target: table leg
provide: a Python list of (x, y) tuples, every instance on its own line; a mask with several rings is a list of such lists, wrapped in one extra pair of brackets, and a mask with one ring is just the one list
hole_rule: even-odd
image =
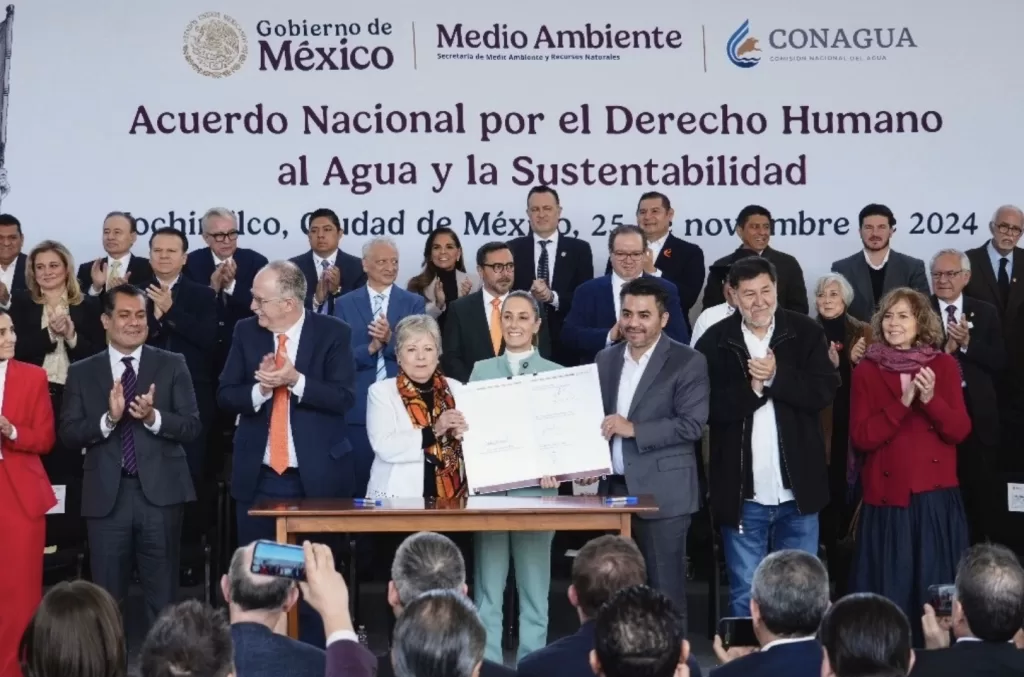
[(620, 535), (625, 538), (631, 538), (631, 525), (632, 515), (628, 513), (624, 513), (620, 515)]
[[(296, 540), (296, 536), (288, 532), (286, 517), (278, 517), (276, 521), (276, 540), (281, 543), (295, 544)], [(288, 613), (288, 636), (297, 640), (299, 635), (299, 625), (298, 604), (292, 606), (292, 608)]]

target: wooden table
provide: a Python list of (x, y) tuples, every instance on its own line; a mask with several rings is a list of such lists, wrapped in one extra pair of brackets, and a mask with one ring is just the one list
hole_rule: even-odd
[[(248, 513), (252, 516), (276, 519), (276, 541), (295, 544), (299, 534), (318, 533), (413, 532), (424, 531), (449, 532), (514, 531), (614, 531), (625, 537), (631, 537), (631, 519), (634, 514), (656, 512), (657, 506), (652, 496), (640, 496), (634, 505), (608, 504), (602, 496), (554, 496), (546, 497), (476, 496), (454, 500), (412, 498), (383, 500), (381, 506), (361, 507), (353, 499), (305, 499), (290, 501), (266, 501), (258, 503)], [(298, 613), (295, 607), (289, 615), (289, 636), (298, 638)]]

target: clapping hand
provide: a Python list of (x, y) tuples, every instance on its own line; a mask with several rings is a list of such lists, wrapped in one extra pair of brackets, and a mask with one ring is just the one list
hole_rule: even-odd
[(276, 356), (272, 353), (268, 353), (263, 357), (257, 370), (254, 375), (257, 381), (260, 382), (260, 388), (263, 395), (267, 396), (272, 392), (272, 388), (264, 386), (259, 377), (259, 373), (266, 373), (274, 371), (276, 368)]
[(267, 362), (265, 357), (260, 370), (256, 372), (255, 377), (261, 387), (261, 391), (266, 394), (279, 387), (292, 387), (298, 380), (298, 373), (290, 359), (285, 358), (281, 368), (276, 368), (276, 361), (270, 363), (270, 369), (263, 369)]
[(545, 280), (537, 279), (532, 283), (530, 291), (536, 300), (545, 303), (550, 303), (553, 299), (553, 293)]
[(14, 430), (14, 426), (9, 421), (6, 417), (0, 416), (0, 435), (9, 439), (12, 437)]
[(838, 368), (840, 363), (840, 358), (836, 342), (833, 341), (829, 343), (828, 355), (831, 362), (835, 368)]
[(123, 388), (122, 384), (120, 380), (115, 380), (112, 386), (108, 399), (108, 413), (109, 417), (114, 424), (118, 423), (124, 414), (125, 402)]
[(915, 379), (911, 379), (904, 387), (902, 391), (901, 401), (904, 406), (910, 407), (918, 393), (917, 383)]
[(459, 282), (459, 297), (464, 296), (470, 293), (472, 289), (472, 282), (468, 277)]
[(155, 420), (154, 397), (155, 399), (155, 384), (151, 384), (149, 390), (145, 393), (137, 395), (133, 401), (128, 405), (129, 411), (132, 417), (145, 423), (151, 425)]
[(762, 382), (769, 380), (774, 377), (776, 369), (776, 363), (773, 351), (768, 350), (766, 357), (762, 358), (753, 358), (748, 361), (748, 369), (752, 378)]
[(150, 285), (145, 292), (154, 305), (154, 318), (159, 319), (169, 311), (173, 303), (171, 290), (161, 284), (156, 285)]
[(434, 423), (433, 430), (436, 437), (440, 438), (447, 434), (451, 434), (458, 439), (462, 438), (464, 432), (468, 430), (468, 426), (462, 413), (455, 409), (451, 409), (443, 412)]
[(850, 362), (855, 365), (859, 363), (859, 362), (866, 352), (866, 339), (862, 336), (856, 341), (851, 349), (850, 356)]
[(960, 322), (947, 324), (947, 333), (950, 339), (955, 341), (959, 348), (965, 348), (969, 345), (970, 337), (969, 325), (966, 316), (962, 316)]
[(388, 343), (391, 338), (391, 329), (386, 317), (382, 315), (374, 320), (368, 327), (368, 332), (371, 338), (379, 342), (381, 346)]
[(935, 379), (935, 373), (930, 367), (923, 367), (915, 376), (913, 380), (919, 394), (919, 398), (922, 404), (928, 404), (934, 395)]
[(434, 280), (434, 303), (437, 308), (443, 311), (446, 303), (446, 299), (441, 279), (439, 277)]

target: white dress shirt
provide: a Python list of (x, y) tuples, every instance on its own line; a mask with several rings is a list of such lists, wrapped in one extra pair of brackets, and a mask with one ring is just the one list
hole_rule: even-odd
[(511, 371), (514, 376), (519, 375), (520, 366), (522, 361), (529, 358), (535, 351), (531, 348), (530, 350), (522, 352), (512, 352), (506, 349), (505, 356), (509, 364)]
[[(132, 361), (132, 367), (136, 374), (137, 383), (140, 369), (142, 345), (129, 354), (123, 354), (112, 346), (108, 346), (108, 353), (114, 382), (120, 382), (126, 367), (122, 360), (126, 357), (130, 357)], [(154, 434), (158, 434), (161, 426), (161, 416), (159, 411), (153, 406), (154, 420), (152, 425), (144, 423), (145, 428)], [(115, 430), (107, 425), (107, 411), (100, 418), (100, 428), (102, 436), (106, 438)], [(129, 409), (130, 402), (126, 400), (122, 418), (131, 416)], [(137, 385), (136, 396), (142, 395), (147, 392)]]
[[(648, 241), (648, 250), (651, 252), (653, 261), (657, 261), (663, 248), (669, 234), (667, 231), (666, 234), (656, 241)], [(655, 266), (654, 272), (648, 274), (658, 277), (662, 277), (662, 271)]]
[[(286, 353), (290, 362), (294, 365), (297, 358), (300, 337), (305, 318), (305, 310), (297, 322), (283, 333), (287, 338), (285, 345)], [(273, 391), (265, 395), (261, 391), (259, 382), (253, 385), (252, 398), (254, 411), (258, 412), (265, 404), (273, 399)], [(288, 411), (288, 467), (297, 469), (298, 463), (290, 421), (290, 405)], [(288, 389), (300, 402), (304, 393), (305, 379), (304, 375), (300, 373), (294, 386)], [(270, 465), (270, 437), (268, 433), (268, 441), (263, 460), (264, 465)], [(274, 354), (276, 354), (280, 333), (273, 333)]]
[(817, 640), (816, 636), (812, 635), (807, 637), (785, 638), (777, 639), (761, 647), (759, 651), (763, 653), (774, 647), (791, 644), (802, 642), (813, 641)]
[[(548, 271), (549, 277), (546, 281), (550, 289), (555, 275), (556, 255), (559, 234), (557, 230), (548, 238), (542, 238), (534, 233), (534, 269), (539, 273), (539, 267), (541, 255), (544, 248), (541, 244), (542, 241), (550, 242), (547, 247), (548, 257)], [(552, 301), (549, 303), (557, 310), (559, 306), (559, 300), (557, 292), (552, 289)]]
[(0, 280), (6, 287), (9, 292), (12, 289), (16, 267), (17, 267), (17, 256), (13, 262), (8, 266), (6, 268), (0, 265)]
[[(232, 259), (232, 256), (225, 259), (221, 259), (215, 254), (211, 247), (211, 254), (215, 267), (215, 269), (220, 267), (223, 264)], [(232, 279), (230, 283), (222, 288), (222, 291), (230, 295), (234, 293), (236, 280)]]
[[(617, 393), (616, 413), (627, 419), (637, 387), (649, 363), (654, 350), (660, 341), (660, 336), (637, 361), (632, 358), (630, 346), (626, 346), (624, 353), (624, 360)], [(613, 474), (624, 475), (623, 443), (621, 437), (616, 435), (612, 439), (611, 451)]]
[[(2, 409), (4, 395), (8, 360), (4, 360), (0, 362), (0, 409)], [(12, 433), (9, 439), (16, 440), (17, 436), (16, 428), (12, 425)], [(3, 458), (2, 452), (0, 452), (0, 460), (4, 459)]]
[(888, 262), (892, 249), (890, 247), (886, 252), (885, 256), (881, 263), (877, 265), (873, 264), (870, 257), (867, 249), (863, 249), (863, 253), (866, 261), (869, 267), (875, 270), (880, 270), (885, 267)]
[[(611, 281), (616, 324), (621, 314), (621, 297), (620, 295), (622, 287), (628, 282), (620, 277), (613, 271), (611, 274)], [(613, 326), (608, 335), (606, 342), (606, 346), (613, 344), (612, 336)]]
[[(382, 304), (380, 310), (380, 314), (386, 317), (389, 309), (390, 295), (392, 291), (393, 285), (389, 285), (382, 290), (378, 291), (374, 289), (368, 284), (365, 287), (368, 294), (371, 312), (373, 312), (376, 301), (375, 297), (379, 295), (383, 295)], [(375, 315), (373, 319), (377, 319)]]
[[(769, 398), (767, 402), (754, 412), (751, 433), (752, 469), (754, 488), (754, 501), (762, 505), (773, 506), (795, 500), (793, 492), (784, 486), (780, 456), (779, 434), (773, 401)], [(774, 330), (774, 322), (763, 338), (758, 338), (743, 322), (742, 333), (746, 346), (751, 358), (760, 359), (766, 357)], [(764, 384), (771, 386), (771, 379)], [(763, 391), (760, 397), (764, 397)]]
[[(337, 249), (327, 257), (322, 257), (314, 252), (312, 252), (314, 267), (318, 279), (322, 278), (326, 271), (322, 264), (326, 261), (328, 264), (328, 268), (336, 265), (338, 251)], [(314, 298), (313, 305), (315, 311), (319, 312), (324, 304), (324, 303), (317, 305), (315, 302), (315, 295)]]
[[(132, 255), (128, 252), (119, 258), (115, 258), (108, 255), (106, 258), (106, 269), (108, 282), (110, 278), (113, 270), (113, 263), (120, 263), (119, 276), (123, 278), (127, 275), (129, 263)], [(88, 289), (88, 294), (92, 296), (98, 296), (104, 289), (95, 290), (91, 282)], [(136, 280), (135, 283), (142, 282), (141, 280)]]
[(498, 298), (500, 302), (498, 305), (499, 311), (508, 295), (508, 293), (500, 297), (493, 296), (486, 288), (481, 288), (484, 307), (484, 313), (487, 320), (489, 331), (491, 326), (492, 301), (496, 298)]
[[(941, 299), (937, 299), (938, 303), (940, 320), (943, 328), (944, 336), (948, 338), (948, 333), (947, 329), (949, 317), (947, 307), (953, 306), (955, 310), (954, 316), (957, 323), (961, 322), (963, 317), (963, 296), (962, 294), (950, 304)], [(958, 349), (961, 353), (966, 354), (968, 346), (962, 346)], [(962, 387), (967, 384), (962, 380)]]
[(695, 346), (702, 335), (706, 332), (708, 328), (729, 317), (735, 312), (735, 308), (727, 303), (721, 303), (706, 309), (701, 312), (694, 325), (693, 332), (690, 343), (691, 346)]

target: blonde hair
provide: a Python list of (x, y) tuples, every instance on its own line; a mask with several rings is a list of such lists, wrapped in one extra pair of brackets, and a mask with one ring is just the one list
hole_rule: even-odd
[(37, 303), (43, 303), (44, 299), (35, 275), (34, 266), (36, 257), (42, 253), (53, 252), (61, 259), (66, 269), (66, 279), (65, 284), (67, 300), (69, 306), (79, 305), (83, 300), (83, 295), (75, 273), (74, 262), (72, 255), (68, 249), (61, 243), (53, 240), (44, 240), (35, 246), (28, 255), (25, 268), (26, 284), (32, 299)]
[(876, 311), (871, 320), (872, 331), (877, 340), (886, 341), (881, 325), (885, 314), (899, 301), (906, 301), (909, 306), (917, 324), (917, 335), (915, 339), (915, 345), (929, 345), (935, 347), (941, 346), (944, 340), (942, 325), (940, 318), (932, 308), (928, 297), (917, 291), (906, 287), (902, 287), (891, 290), (882, 298)]

